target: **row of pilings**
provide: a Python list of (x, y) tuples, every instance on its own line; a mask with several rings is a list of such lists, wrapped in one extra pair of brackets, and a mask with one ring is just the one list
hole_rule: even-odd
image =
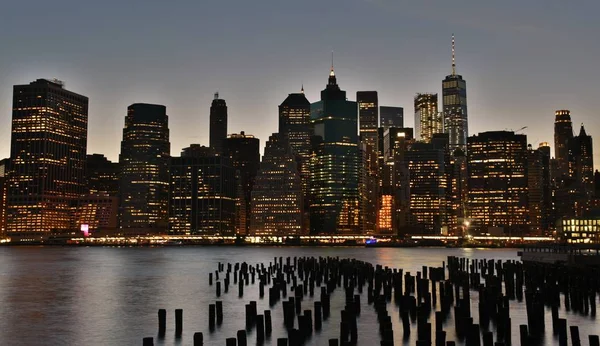
[[(547, 311), (551, 313), (553, 341), (559, 345), (582, 345), (578, 326), (568, 326), (567, 320), (558, 316), (561, 310), (579, 314), (593, 320), (596, 314), (596, 297), (600, 292), (600, 273), (597, 269), (486, 259), (470, 259), (450, 256), (440, 267), (424, 267), (414, 275), (401, 269), (386, 267), (352, 259), (342, 259), (335, 257), (276, 257), (273, 262), (250, 265), (246, 263), (218, 263), (217, 269), (208, 275), (208, 284), (214, 287), (216, 299), (229, 292), (230, 285), (238, 285), (238, 297), (243, 298), (246, 290), (258, 285), (258, 298), (268, 300), (269, 309), (258, 313), (256, 300), (245, 303), (245, 329), (238, 330), (235, 336), (226, 338), (226, 346), (248, 345), (248, 332), (253, 330), (256, 339), (251, 344), (262, 345), (267, 341), (278, 346), (302, 346), (324, 328), (339, 328), (338, 337), (327, 340), (329, 345), (345, 346), (372, 343), (378, 338), (382, 346), (407, 343), (412, 333), (416, 333), (416, 346), (434, 345), (439, 346), (461, 344), (472, 346), (536, 345), (544, 342), (548, 329), (544, 322)], [(363, 302), (360, 297), (366, 292), (366, 303), (373, 308), (379, 326), (377, 335), (359, 335), (358, 330)], [(223, 301), (218, 300), (208, 305), (209, 333), (223, 323)], [(283, 320), (276, 322), (287, 332), (287, 337), (270, 340), (273, 327), (271, 311), (281, 302)], [(513, 334), (510, 304), (524, 304), (527, 323), (517, 326)], [(340, 311), (331, 312), (331, 295), (338, 289), (344, 292), (344, 304)], [(167, 311), (161, 308), (158, 312), (158, 338), (165, 338)], [(175, 309), (175, 338), (181, 338), (183, 327), (183, 309)], [(193, 345), (204, 345), (204, 332), (195, 332), (193, 336)], [(341, 317), (339, 326), (325, 324), (333, 312)], [(598, 335), (589, 335), (587, 339), (590, 346), (600, 346)], [(154, 337), (143, 338), (143, 346), (154, 345)], [(456, 340), (446, 340), (449, 328), (453, 330)], [(308, 306), (304, 301), (307, 295), (316, 300)], [(394, 319), (403, 327), (394, 332)], [(478, 321), (473, 318), (472, 307), (477, 309)], [(477, 292), (478, 299), (471, 301), (471, 292)], [(452, 314), (454, 325), (447, 322)]]

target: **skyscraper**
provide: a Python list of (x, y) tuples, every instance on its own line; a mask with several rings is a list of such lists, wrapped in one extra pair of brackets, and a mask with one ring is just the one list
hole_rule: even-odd
[(573, 137), (570, 141), (569, 146), (569, 157), (570, 171), (572, 176), (583, 191), (587, 199), (593, 196), (594, 192), (594, 177), (593, 154), (593, 144), (592, 137), (587, 134), (582, 123), (578, 136)]
[(222, 155), (229, 158), (232, 166), (237, 172), (238, 180), (238, 184), (241, 188), (242, 196), (239, 197), (237, 218), (237, 230), (239, 234), (247, 234), (249, 225), (251, 192), (253, 188), (256, 175), (260, 166), (260, 154), (259, 149), (260, 141), (252, 135), (247, 135), (243, 131), (239, 134), (230, 134), (223, 143), (223, 148)]
[(215, 93), (210, 109), (210, 113), (209, 146), (215, 150), (217, 154), (221, 154), (223, 150), (223, 143), (227, 137), (227, 127), (228, 121), (227, 106), (225, 100), (219, 98), (219, 94)]
[(266, 144), (264, 153), (252, 192), (250, 231), (251, 235), (277, 236), (300, 235), (304, 233), (303, 226), (303, 198), (301, 180), (296, 159), (285, 135), (274, 133), (270, 137)]
[(378, 96), (376, 91), (358, 91), (356, 95), (357, 99), (359, 120), (360, 141), (366, 143), (372, 147), (375, 152), (377, 151), (377, 141), (378, 119), (378, 112), (379, 108), (378, 101)]
[[(310, 165), (311, 149), (311, 138), (313, 133), (312, 126), (310, 122), (310, 103), (305, 96), (303, 87), (300, 93), (293, 93), (288, 96), (279, 107), (279, 134), (286, 136), (293, 153), (297, 158), (299, 164), (298, 168), (302, 182), (303, 200), (303, 211), (308, 214), (309, 198)], [(305, 227), (304, 231), (308, 231), (309, 218), (307, 214), (303, 219), (305, 223)]]
[(77, 199), (86, 192), (85, 169), (87, 142), (88, 108), (88, 98), (65, 89), (62, 81), (39, 79), (27, 85), (15, 85), (13, 91), (13, 107), (11, 141), (11, 154), (7, 193), (7, 235), (24, 240), (39, 240), (53, 231), (64, 231), (72, 228), (72, 212)]
[(359, 229), (359, 202), (358, 189), (359, 161), (357, 111), (356, 102), (346, 101), (346, 92), (341, 90), (337, 84), (335, 73), (332, 65), (327, 85), (325, 89), (321, 91), (321, 100), (311, 105), (311, 118), (314, 127), (313, 148), (313, 159), (311, 165), (311, 187), (310, 224), (312, 233), (324, 233), (328, 234), (343, 233), (356, 233)]
[(427, 143), (430, 142), (434, 134), (443, 132), (443, 117), (438, 111), (438, 96), (434, 93), (418, 93), (414, 99), (415, 121), (415, 125), (416, 139)]
[(391, 127), (402, 128), (404, 127), (403, 109), (402, 107), (380, 106), (380, 127), (386, 129)]
[(91, 155), (87, 155), (86, 162), (87, 187), (90, 194), (97, 194), (112, 196), (117, 196), (119, 191), (119, 181), (120, 169), (118, 163), (114, 163), (109, 160), (102, 154), (93, 154)]
[(169, 232), (175, 234), (208, 235), (233, 236), (235, 232), (236, 191), (235, 172), (228, 157), (216, 155), (212, 149), (193, 144), (188, 148), (183, 149), (180, 157), (171, 157), (170, 174)]
[(468, 137), (468, 170), (469, 174), (468, 209), (468, 217), (471, 222), (472, 227), (484, 232), (494, 233), (494, 230), (502, 230), (506, 235), (515, 236), (528, 232), (528, 221), (527, 139), (525, 135), (516, 134), (511, 131), (491, 131)]
[(414, 143), (409, 151), (405, 154), (410, 176), (410, 210), (411, 216), (416, 222), (416, 227), (418, 231), (430, 234), (442, 234), (448, 225), (448, 205), (447, 201), (448, 173), (446, 167), (447, 137), (442, 145), (438, 145), (437, 141), (428, 143), (420, 142)]
[(4, 238), (6, 235), (6, 209), (7, 193), (6, 188), (7, 186), (6, 175), (8, 168), (9, 159), (8, 158), (0, 160), (0, 238)]
[(466, 82), (461, 75), (456, 74), (455, 53), (454, 35), (452, 35), (452, 73), (445, 78), (442, 83), (443, 107), (443, 113), (445, 124), (445, 131), (449, 134), (450, 146), (450, 152), (454, 152), (455, 149), (460, 149), (465, 153), (468, 134), (467, 100), (466, 87)]
[(169, 169), (170, 149), (168, 119), (165, 106), (159, 105), (137, 103), (129, 106), (127, 110), (119, 160), (121, 168), (120, 187), (120, 214), (121, 228), (128, 233), (160, 233), (166, 231), (168, 223), (169, 179)]
[(413, 128), (379, 127), (379, 189), (377, 228), (379, 234), (395, 235), (399, 230), (408, 224), (410, 208), (410, 193), (408, 164), (405, 156), (407, 151), (414, 142), (413, 132)]
[(557, 167), (556, 178), (563, 176), (569, 176), (569, 142), (573, 137), (573, 132), (571, 119), (569, 110), (558, 110), (555, 112), (554, 135), (555, 158), (557, 162)]
[(360, 151), (359, 182), (359, 192), (360, 200), (359, 199), (361, 232), (373, 234), (376, 231), (379, 188), (378, 155), (373, 146), (369, 145), (366, 141), (362, 141), (359, 146)]

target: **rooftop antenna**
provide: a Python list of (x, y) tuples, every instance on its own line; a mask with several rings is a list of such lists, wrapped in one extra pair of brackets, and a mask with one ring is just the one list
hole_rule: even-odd
[(214, 97), (215, 101), (217, 99), (219, 99), (219, 92), (217, 92), (219, 91), (215, 92)]
[(334, 67), (334, 58), (333, 53), (334, 53), (332, 49), (331, 56), (331, 67), (330, 76), (335, 76)]
[(304, 91), (303, 82), (301, 88), (301, 93), (304, 94)]
[(456, 75), (456, 70), (455, 53), (455, 37), (453, 33), (452, 35), (452, 74), (453, 76)]

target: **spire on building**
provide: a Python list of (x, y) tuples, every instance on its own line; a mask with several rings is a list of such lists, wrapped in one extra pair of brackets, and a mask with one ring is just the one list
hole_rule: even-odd
[(219, 92), (218, 91), (214, 93), (214, 98), (215, 100), (219, 99)]
[(452, 74), (453, 76), (456, 75), (456, 70), (455, 53), (455, 37), (453, 33), (452, 35)]
[(584, 126), (583, 122), (581, 125), (579, 136), (581, 137), (585, 137), (587, 136)]
[(304, 94), (304, 91), (303, 82), (301, 88), (301, 93)]
[(334, 66), (333, 51), (332, 49), (331, 56), (331, 64), (330, 75), (331, 77), (335, 77)]

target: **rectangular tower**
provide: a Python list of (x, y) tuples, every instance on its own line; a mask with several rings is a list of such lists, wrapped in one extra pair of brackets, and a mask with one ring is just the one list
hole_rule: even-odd
[(437, 93), (418, 93), (414, 99), (415, 123), (415, 135), (417, 140), (429, 143), (433, 137), (434, 134), (443, 133), (443, 117), (438, 111), (438, 97)]
[(404, 116), (403, 107), (380, 106), (380, 127), (386, 129), (391, 127), (402, 128), (404, 127)]
[(360, 141), (366, 143), (372, 147), (374, 151), (377, 151), (377, 140), (378, 118), (378, 96), (376, 91), (358, 91), (356, 95), (358, 107), (359, 125)]
[(39, 79), (29, 84), (14, 86), (11, 140), (11, 161), (8, 180), (7, 201), (7, 235), (24, 240), (40, 240), (52, 232), (59, 232), (71, 229), (73, 222), (73, 209), (78, 198), (84, 194), (86, 189), (85, 170), (87, 143), (88, 109), (88, 98), (65, 89), (62, 81)]

